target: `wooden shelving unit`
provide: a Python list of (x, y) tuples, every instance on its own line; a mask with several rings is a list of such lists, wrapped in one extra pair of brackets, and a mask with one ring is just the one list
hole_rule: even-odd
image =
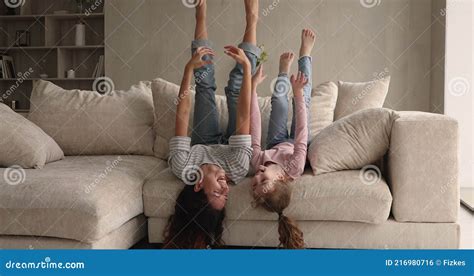
[[(8, 10), (4, 2), (0, 0), (0, 55), (10, 55), (13, 59), (18, 78), (0, 79), (0, 98), (7, 104), (12, 101), (17, 101), (17, 108), (23, 112), (29, 109), (29, 99), (34, 81), (41, 79), (39, 75), (48, 74), (48, 78), (42, 78), (67, 89), (85, 89), (90, 90), (95, 79), (93, 73), (100, 56), (105, 55), (104, 38), (104, 31), (105, 16), (103, 9), (103, 0), (96, 3), (102, 2), (101, 6), (95, 8), (93, 13), (88, 12), (78, 13), (77, 8), (72, 1), (44, 0), (25, 0), (30, 2), (29, 14), (20, 14), (20, 9), (16, 9), (16, 15), (6, 15)], [(75, 46), (75, 25), (79, 22), (83, 22), (86, 26), (86, 46)], [(30, 32), (30, 46), (20, 47), (16, 46), (16, 32), (20, 30), (26, 30)], [(66, 78), (66, 71), (71, 69), (75, 70), (77, 78), (71, 79)], [(54, 11), (65, 10), (68, 14), (55, 14)]]

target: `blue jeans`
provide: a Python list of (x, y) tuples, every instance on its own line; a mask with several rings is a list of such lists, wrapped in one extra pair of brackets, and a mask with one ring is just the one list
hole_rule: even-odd
[[(192, 135), (192, 145), (201, 144), (207, 145), (218, 144), (227, 144), (230, 137), (236, 133), (237, 110), (237, 106), (243, 79), (243, 67), (237, 63), (233, 70), (230, 72), (228, 84), (225, 91), (229, 116), (228, 125), (226, 133), (222, 134), (219, 128), (219, 116), (216, 104), (215, 93), (217, 88), (214, 75), (215, 71), (214, 64), (209, 64), (194, 71), (196, 89), (194, 112), (194, 119)], [(257, 61), (261, 54), (261, 50), (257, 46), (243, 42), (238, 47), (244, 50), (251, 64), (252, 74), (255, 73)], [(203, 47), (212, 48), (212, 43), (207, 40), (196, 40), (192, 42), (192, 53), (194, 54), (198, 47)], [(209, 60), (213, 58), (205, 55), (204, 60)]]
[[(293, 142), (295, 138), (296, 117), (295, 114), (295, 103), (293, 99), (293, 116), (290, 133), (288, 133), (288, 116), (289, 102), (288, 95), (291, 85), (289, 77), (287, 74), (279, 74), (271, 100), (272, 106), (267, 139), (267, 150), (281, 143), (288, 142)], [(307, 111), (308, 121), (308, 125), (310, 118), (311, 94), (312, 90), (312, 58), (306, 56), (299, 59), (298, 63), (299, 71), (303, 72), (308, 79), (308, 83), (304, 88), (304, 97)]]

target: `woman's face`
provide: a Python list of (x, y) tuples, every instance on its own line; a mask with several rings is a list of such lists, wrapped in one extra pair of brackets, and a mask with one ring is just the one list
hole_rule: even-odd
[(252, 180), (252, 190), (255, 197), (261, 197), (268, 193), (272, 193), (275, 189), (273, 183), (279, 178), (277, 170), (272, 166), (268, 167), (264, 166), (259, 166), (259, 168)]
[(210, 204), (214, 209), (218, 210), (222, 210), (225, 206), (228, 198), (229, 188), (228, 183), (228, 179), (223, 169), (217, 166), (213, 165), (203, 165), (201, 168), (203, 172), (202, 181), (195, 185), (195, 190), (198, 191), (203, 190), (207, 196)]

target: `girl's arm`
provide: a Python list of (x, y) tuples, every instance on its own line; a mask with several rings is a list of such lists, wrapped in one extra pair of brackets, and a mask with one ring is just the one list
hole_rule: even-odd
[(294, 151), (292, 159), (294, 162), (289, 171), (294, 176), (299, 176), (303, 174), (306, 162), (307, 153), (308, 133), (307, 113), (306, 108), (303, 89), (306, 84), (307, 84), (308, 80), (301, 71), (299, 72), (297, 77), (293, 76), (291, 78), (292, 86), (293, 86), (296, 114), (295, 138), (294, 145)]
[(203, 61), (203, 57), (207, 55), (211, 56), (215, 55), (213, 50), (209, 48), (203, 47), (199, 47), (193, 55), (189, 62), (186, 64), (180, 89), (178, 99), (178, 103), (176, 115), (175, 128), (175, 136), (183, 137), (188, 136), (188, 130), (191, 107), (191, 100), (189, 95), (191, 88), (191, 82), (193, 78), (193, 73), (195, 69), (202, 67), (208, 64), (212, 63), (212, 60)]
[(236, 131), (237, 135), (250, 135), (250, 114), (251, 98), (252, 82), (251, 65), (249, 60), (242, 49), (232, 46), (226, 46), (225, 49), (226, 49), (225, 53), (232, 58), (243, 67), (243, 79), (238, 102), (237, 109), (237, 114)]

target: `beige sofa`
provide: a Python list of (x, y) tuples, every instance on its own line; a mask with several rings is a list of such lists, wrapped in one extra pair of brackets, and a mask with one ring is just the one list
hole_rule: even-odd
[[(348, 170), (314, 176), (309, 168), (294, 186), (292, 202), (286, 214), (296, 220), (303, 231), (307, 248), (459, 248), (459, 226), (456, 222), (459, 200), (457, 177), (457, 122), (445, 116), (419, 112), (398, 112), (399, 118), (394, 122), (390, 139), (390, 149), (382, 163), (383, 179), (374, 185), (366, 185), (361, 178), (359, 170)], [(172, 213), (176, 196), (184, 185), (170, 173), (166, 161), (157, 157), (127, 154), (70, 156), (65, 150), (66, 157), (59, 161), (46, 164), (43, 169), (24, 169), (24, 181), (16, 186), (7, 183), (4, 176), (8, 169), (0, 168), (0, 248), (129, 248), (148, 235), (150, 243), (162, 243), (162, 234), (168, 218)], [(252, 206), (249, 184), (251, 180), (247, 179), (238, 185), (231, 187), (224, 238), (226, 245), (252, 247), (274, 247), (278, 245), (277, 216)], [(48, 126), (44, 124), (43, 129), (54, 138), (63, 149), (75, 150), (73, 145), (67, 145), (68, 139), (78, 143), (73, 137), (48, 131)], [(96, 141), (95, 148), (87, 147), (89, 151), (100, 152), (100, 141)], [(136, 103), (133, 108), (143, 111), (143, 107)], [(64, 107), (65, 113), (74, 107)]]

